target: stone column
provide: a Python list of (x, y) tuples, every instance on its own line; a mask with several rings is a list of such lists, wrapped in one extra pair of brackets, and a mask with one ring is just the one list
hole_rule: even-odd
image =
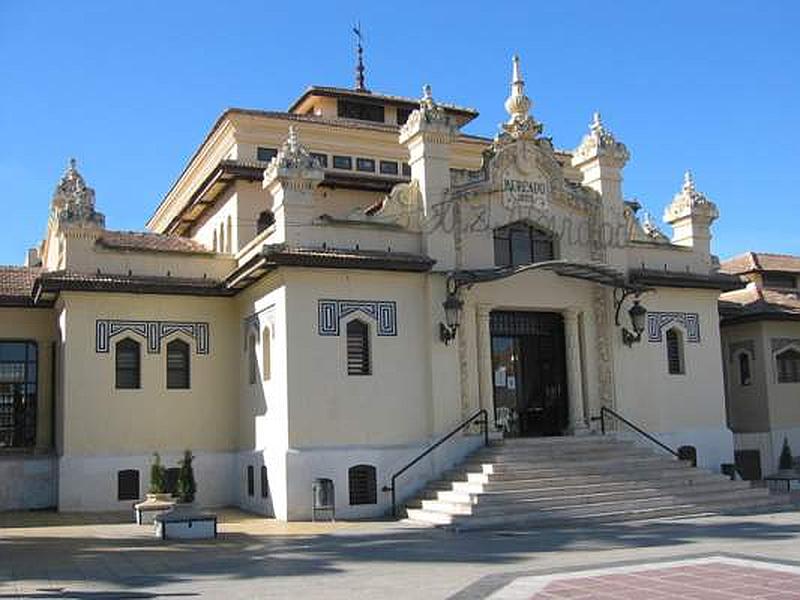
[(571, 308), (565, 311), (564, 315), (567, 369), (569, 400), (569, 427), (574, 436), (588, 431), (584, 412), (583, 383), (580, 344), (580, 336), (578, 320), (579, 310)]
[(491, 306), (486, 304), (479, 304), (477, 307), (477, 344), (478, 368), (479, 408), (485, 408), (491, 411), (492, 407), (493, 387), (493, 380), (491, 350), (490, 318)]

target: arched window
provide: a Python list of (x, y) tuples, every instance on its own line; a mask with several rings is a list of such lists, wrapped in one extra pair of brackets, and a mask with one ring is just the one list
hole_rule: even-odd
[(264, 381), (269, 381), (271, 377), (271, 331), (269, 327), (265, 327), (262, 332), (262, 372)]
[(216, 230), (214, 230), (213, 233), (213, 252), (217, 252), (219, 248), (218, 245), (218, 235)]
[(752, 380), (751, 369), (751, 356), (746, 352), (740, 352), (738, 356), (739, 378), (739, 382), (741, 386), (746, 386), (750, 385)]
[(261, 233), (270, 227), (275, 221), (274, 215), (271, 211), (267, 210), (262, 212), (258, 215), (257, 226), (257, 234)]
[(257, 337), (255, 333), (250, 333), (248, 337), (248, 361), (249, 375), (248, 380), (251, 385), (257, 383), (258, 377), (258, 368), (256, 350)]
[(555, 254), (553, 237), (549, 234), (526, 223), (519, 222), (495, 229), (494, 236), (495, 266), (514, 266), (530, 264), (554, 259)]
[(376, 470), (374, 466), (362, 464), (351, 467), (348, 472), (349, 494), (350, 505), (373, 504), (377, 504), (377, 493)]
[(220, 252), (225, 253), (226, 251), (226, 240), (225, 235), (224, 224), (220, 223), (219, 228), (219, 242)]
[(228, 214), (226, 221), (226, 234), (227, 246), (226, 250), (229, 252), (232, 252), (233, 241), (232, 240), (232, 217)]
[(667, 331), (665, 336), (666, 340), (668, 370), (669, 374), (683, 374), (685, 370), (683, 351), (683, 337), (680, 331), (676, 328), (672, 328)]
[(269, 487), (267, 467), (263, 465), (260, 468), (261, 498), (269, 498)]
[(776, 356), (778, 379), (778, 383), (795, 383), (800, 382), (800, 352), (792, 347), (783, 351)]
[(184, 341), (179, 339), (175, 339), (167, 344), (167, 389), (190, 389), (190, 349), (189, 344)]
[(116, 373), (116, 389), (140, 389), (141, 366), (140, 361), (140, 344), (132, 339), (126, 338), (116, 343), (116, 355), (115, 359)]
[(370, 329), (368, 325), (357, 319), (349, 322), (346, 329), (347, 345), (347, 371), (348, 375), (371, 375), (370, 347)]
[(252, 465), (248, 465), (246, 471), (247, 492), (248, 496), (254, 496), (254, 468)]

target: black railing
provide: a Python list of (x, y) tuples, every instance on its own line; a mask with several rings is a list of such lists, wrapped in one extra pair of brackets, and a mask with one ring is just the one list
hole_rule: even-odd
[(681, 459), (679, 452), (668, 446), (632, 422), (613, 410), (605, 406), (601, 406), (600, 417), (593, 417), (593, 420), (599, 420), (601, 423), (601, 432), (605, 435), (607, 430), (606, 419), (609, 416), (614, 418), (621, 422), (645, 438), (677, 458)]
[(484, 440), (484, 445), (488, 445), (489, 421), (487, 409), (480, 409), (454, 429), (430, 446), (399, 470), (392, 475), (391, 480), (391, 485), (382, 487), (382, 492), (391, 492), (392, 514), (395, 518), (397, 515), (397, 504), (396, 500), (397, 496), (397, 479), (403, 474), (438, 447), (474, 422), (480, 423)]

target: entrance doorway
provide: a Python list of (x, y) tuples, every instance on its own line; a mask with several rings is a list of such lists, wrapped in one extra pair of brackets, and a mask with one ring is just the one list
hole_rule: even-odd
[(517, 312), (493, 311), (490, 316), (495, 422), (508, 436), (545, 436), (562, 435), (568, 426), (568, 402), (563, 317), (557, 313)]

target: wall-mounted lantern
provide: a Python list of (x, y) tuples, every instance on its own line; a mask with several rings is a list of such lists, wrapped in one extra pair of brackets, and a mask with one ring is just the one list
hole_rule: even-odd
[(641, 305), (639, 300), (635, 299), (631, 307), (628, 312), (633, 330), (632, 332), (623, 326), (622, 331), (622, 335), (623, 343), (630, 348), (634, 343), (640, 342), (645, 328), (647, 310)]
[(458, 286), (454, 278), (450, 277), (447, 282), (447, 297), (443, 303), (443, 307), (445, 312), (445, 323), (440, 323), (439, 334), (440, 332), (440, 340), (447, 345), (456, 337), (457, 331), (461, 323), (463, 308), (463, 302), (460, 298), (458, 292)]
[[(643, 293), (651, 290), (639, 287), (618, 287), (614, 289), (615, 313), (615, 324), (622, 329), (622, 340), (625, 345), (629, 347), (641, 341), (643, 333), (646, 327), (646, 320), (647, 312), (646, 308), (642, 306), (638, 297)], [(634, 294), (633, 304), (628, 311), (632, 331), (622, 325), (620, 318), (621, 307), (625, 299)]]

